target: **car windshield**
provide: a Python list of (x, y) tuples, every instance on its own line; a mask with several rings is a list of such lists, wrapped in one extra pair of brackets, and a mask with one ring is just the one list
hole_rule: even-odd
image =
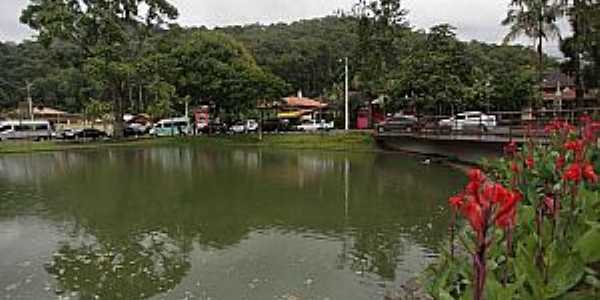
[(455, 119), (460, 120), (464, 120), (466, 118), (465, 115), (457, 115), (455, 118)]

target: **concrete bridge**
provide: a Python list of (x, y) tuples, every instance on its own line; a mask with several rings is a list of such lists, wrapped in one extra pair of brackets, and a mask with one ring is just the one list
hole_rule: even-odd
[[(472, 164), (476, 164), (485, 158), (498, 158), (503, 154), (504, 146), (512, 140), (520, 144), (524, 143), (526, 139), (523, 135), (519, 136), (498, 134), (496, 133), (456, 133), (452, 132), (442, 133), (421, 133), (400, 132), (398, 133), (389, 133), (375, 134), (374, 137), (379, 147), (389, 150), (418, 154), (435, 157), (443, 157), (462, 162)], [(547, 142), (545, 137), (540, 136), (535, 139), (539, 142)]]

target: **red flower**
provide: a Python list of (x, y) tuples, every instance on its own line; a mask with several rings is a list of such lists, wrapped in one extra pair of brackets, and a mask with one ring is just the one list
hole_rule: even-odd
[(449, 198), (449, 204), (455, 211), (459, 211), (462, 206), (463, 206), (464, 202), (464, 196), (461, 194), (454, 196)]
[(581, 117), (580, 115), (579, 121), (583, 124), (587, 124), (591, 122), (592, 120), (591, 116), (588, 115), (590, 114), (584, 113)]
[(548, 214), (553, 216), (557, 214), (560, 209), (560, 202), (556, 201), (551, 195), (547, 195), (546, 197), (545, 195), (544, 201), (545, 207)]
[(515, 141), (511, 141), (511, 142), (506, 145), (505, 144), (504, 150), (505, 154), (510, 156), (514, 155), (517, 151), (517, 145)]
[(512, 162), (511, 165), (511, 171), (515, 174), (520, 174), (520, 170), (521, 171), (518, 164), (516, 162)]
[(572, 132), (576, 130), (575, 127), (570, 124), (566, 121), (558, 120), (560, 119), (556, 119), (548, 123), (545, 127), (545, 132), (549, 134), (554, 134), (562, 131), (566, 133)]
[(489, 184), (484, 186), (483, 193), (483, 197), (481, 197), (484, 201), (483, 205), (489, 205), (490, 203), (497, 204), (505, 202), (508, 195), (508, 191), (500, 184), (496, 183), (494, 184)]
[(521, 201), (522, 197), (520, 193), (513, 191), (506, 191), (505, 201), (501, 203), (500, 207), (496, 215), (495, 221), (497, 226), (503, 229), (506, 229), (514, 227), (516, 220), (516, 210), (517, 204)]
[(580, 154), (583, 152), (584, 148), (585, 145), (583, 140), (577, 140), (573, 141), (570, 141), (566, 143), (565, 142), (564, 148), (575, 153), (579, 155)]
[(594, 166), (588, 163), (584, 165), (583, 170), (583, 176), (588, 182), (593, 183), (597, 183), (598, 181), (598, 176), (595, 172)]
[(562, 167), (563, 169), (565, 163), (565, 159), (564, 155), (561, 154), (556, 160), (555, 163), (555, 170), (558, 171), (562, 170)]
[(526, 160), (525, 163), (528, 169), (533, 169), (535, 166), (535, 162), (533, 156), (530, 155)]
[(463, 216), (467, 219), (471, 226), (474, 231), (478, 233), (479, 237), (483, 233), (484, 221), (483, 212), (481, 206), (475, 201), (469, 201), (462, 207), (462, 212)]
[(471, 181), (466, 185), (465, 190), (465, 192), (467, 195), (476, 196), (478, 195), (481, 184), (480, 182)]
[(597, 134), (599, 130), (600, 132), (600, 123), (596, 122), (591, 123), (587, 124), (586, 125), (583, 130), (583, 137), (586, 142), (591, 143), (595, 143), (597, 139)]
[(471, 182), (476, 182), (481, 183), (485, 181), (486, 179), (486, 178), (483, 172), (479, 169), (473, 168), (475, 169), (471, 169), (468, 173), (468, 176)]
[(572, 181), (576, 183), (580, 182), (582, 178), (582, 169), (579, 163), (572, 163), (567, 169), (563, 175), (563, 179), (564, 179), (568, 181)]

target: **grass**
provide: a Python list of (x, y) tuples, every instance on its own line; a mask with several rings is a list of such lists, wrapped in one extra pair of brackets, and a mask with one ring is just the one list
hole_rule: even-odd
[(26, 141), (12, 142), (0, 142), (0, 154), (46, 152), (56, 151), (127, 147), (173, 146), (184, 145), (204, 145), (260, 147), (273, 148), (307, 150), (340, 151), (365, 152), (377, 151), (377, 148), (371, 136), (366, 133), (324, 133), (320, 134), (274, 134), (264, 135), (263, 140), (259, 140), (257, 135), (240, 135), (232, 136), (169, 138), (147, 139), (116, 141), (80, 142), (67, 142), (57, 141), (35, 142)]

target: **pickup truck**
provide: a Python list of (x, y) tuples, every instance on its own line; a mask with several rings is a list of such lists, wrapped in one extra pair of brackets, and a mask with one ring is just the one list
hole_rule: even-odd
[(302, 131), (312, 131), (325, 130), (329, 130), (334, 129), (334, 123), (333, 121), (329, 122), (322, 120), (318, 122), (315, 120), (306, 120), (296, 127), (297, 130)]

